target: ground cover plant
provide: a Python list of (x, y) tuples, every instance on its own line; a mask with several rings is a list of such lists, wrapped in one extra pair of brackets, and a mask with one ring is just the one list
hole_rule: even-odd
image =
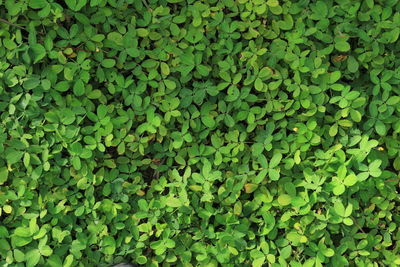
[(20, 267), (101, 266), (124, 262), (150, 266), (400, 266), (400, 196), (399, 192), (400, 150), (400, 2), (396, 0), (284, 0), (0, 0), (0, 265)]

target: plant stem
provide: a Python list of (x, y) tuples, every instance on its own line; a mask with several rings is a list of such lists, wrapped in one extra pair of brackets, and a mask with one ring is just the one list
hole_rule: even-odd
[(4, 19), (0, 18), (0, 22), (4, 23), (8, 25), (16, 27), (23, 30), (28, 31), (23, 27), (18, 25), (10, 22)]

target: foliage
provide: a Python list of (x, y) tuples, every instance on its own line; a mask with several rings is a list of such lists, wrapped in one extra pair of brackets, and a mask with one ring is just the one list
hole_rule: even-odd
[(0, 122), (0, 266), (48, 266), (103, 266), (124, 261), (150, 266), (400, 266), (400, 195), (398, 191), (400, 164), (400, 2), (396, 0), (203, 0), (0, 0)]

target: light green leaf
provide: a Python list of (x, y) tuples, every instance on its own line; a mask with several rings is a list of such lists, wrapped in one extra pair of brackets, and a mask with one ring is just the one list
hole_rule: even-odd
[(263, 91), (264, 85), (264, 84), (260, 78), (257, 78), (255, 81), (254, 85), (256, 90), (261, 91)]
[(173, 197), (169, 197), (168, 199), (167, 197), (165, 204), (170, 207), (177, 208), (182, 206), (182, 202), (178, 199)]
[(336, 201), (334, 204), (334, 209), (336, 213), (340, 216), (343, 216), (344, 218), (345, 214), (345, 208), (341, 201)]
[(169, 64), (164, 63), (166, 62), (161, 62), (160, 66), (161, 68), (161, 73), (166, 76), (168, 76), (170, 73), (170, 69), (168, 65)]
[(336, 185), (333, 189), (333, 191), (334, 195), (340, 195), (344, 193), (345, 191), (345, 186), (343, 184), (340, 184)]
[(53, 250), (47, 245), (44, 246), (40, 248), (39, 247), (40, 253), (40, 254), (47, 257), (51, 255), (53, 252)]
[(278, 152), (279, 153), (275, 153), (271, 159), (269, 164), (269, 168), (274, 168), (279, 165), (280, 162), (282, 158), (282, 154)]
[(344, 184), (347, 186), (351, 186), (355, 184), (358, 181), (357, 176), (353, 173), (349, 175), (344, 179)]
[(280, 174), (278, 170), (274, 169), (269, 169), (268, 172), (269, 178), (273, 181), (275, 181), (279, 180), (280, 176)]
[(278, 196), (278, 203), (283, 206), (289, 205), (291, 203), (292, 197), (291, 199), (290, 195), (286, 194), (281, 194), (283, 195)]
[(39, 250), (37, 249), (32, 249), (26, 253), (26, 258), (27, 260), (26, 265), (27, 267), (31, 267), (35, 266), (39, 263), (41, 255)]
[(1, 167), (0, 170), (0, 185), (4, 184), (7, 181), (9, 173), (7, 167)]

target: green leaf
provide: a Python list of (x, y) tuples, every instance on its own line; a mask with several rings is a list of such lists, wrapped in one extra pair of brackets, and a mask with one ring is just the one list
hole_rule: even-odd
[(258, 185), (256, 184), (248, 183), (244, 185), (245, 192), (248, 194), (250, 194), (254, 192), (256, 189), (257, 191)]
[(295, 207), (301, 207), (305, 205), (306, 204), (308, 203), (302, 198), (297, 196), (293, 198), (291, 202), (291, 204)]
[(22, 237), (15, 235), (11, 237), (11, 243), (13, 246), (14, 247), (21, 247), (25, 246), (31, 242), (32, 240), (32, 238), (30, 237)]
[(15, 235), (21, 237), (28, 237), (32, 236), (32, 234), (29, 228), (25, 227), (17, 227), (14, 232)]
[(264, 84), (260, 78), (257, 78), (255, 81), (255, 89), (259, 91), (263, 91), (264, 85)]
[(166, 199), (165, 204), (170, 207), (177, 208), (182, 206), (182, 202), (178, 199), (173, 197), (170, 197)]
[(210, 68), (204, 65), (198, 65), (197, 67), (196, 65), (196, 70), (203, 76), (205, 77), (209, 75), (210, 71)]
[(260, 171), (256, 177), (254, 182), (257, 184), (261, 183), (265, 178), (269, 170), (268, 169), (264, 169)]
[(341, 72), (339, 71), (335, 71), (331, 73), (330, 72), (329, 81), (332, 85), (333, 84), (339, 80), (341, 76)]
[(24, 84), (23, 85), (26, 90), (31, 90), (37, 88), (40, 83), (40, 79), (39, 81), (38, 77), (32, 77), (28, 79), (24, 82)]
[(348, 217), (352, 214), (353, 208), (352, 204), (348, 204), (347, 208), (346, 208), (344, 216), (347, 217)]
[(74, 154), (79, 155), (81, 154), (83, 149), (81, 143), (79, 142), (75, 142), (70, 145), (69, 151)]
[(329, 248), (328, 248), (324, 250), (323, 249), (323, 253), (326, 257), (330, 257), (334, 256), (335, 252), (333, 249)]
[(345, 186), (343, 184), (340, 184), (336, 185), (333, 189), (333, 191), (334, 195), (340, 195), (344, 193), (345, 191)]
[(62, 82), (58, 82), (55, 87), (56, 90), (61, 92), (65, 92), (68, 91), (68, 90), (70, 86), (68, 81), (60, 81)]
[(350, 110), (350, 115), (353, 121), (358, 122), (360, 122), (362, 118), (362, 114), (358, 111), (356, 110)]
[(8, 167), (1, 167), (0, 170), (0, 185), (4, 184), (7, 180), (8, 178), (9, 172), (7, 168)]
[(315, 9), (314, 9), (317, 15), (321, 17), (321, 18), (325, 18), (328, 14), (328, 10), (329, 10), (328, 6), (326, 5), (324, 1), (317, 1), (315, 5)]
[(102, 251), (107, 255), (113, 255), (116, 250), (116, 244), (115, 239), (111, 236), (105, 236), (102, 242)]
[(65, 0), (65, 1), (69, 8), (73, 10), (74, 11), (78, 11), (84, 7), (86, 5), (87, 1), (88, 0)]
[(90, 99), (97, 99), (101, 97), (102, 95), (101, 91), (97, 89), (94, 90), (87, 94), (87, 97)]
[(279, 165), (280, 162), (282, 158), (282, 154), (280, 153), (275, 153), (271, 159), (269, 164), (269, 168), (274, 168)]
[(24, 153), (23, 151), (19, 151), (12, 149), (10, 149), (6, 154), (6, 159), (8, 163), (13, 164), (17, 163), (21, 160)]
[(358, 71), (359, 65), (357, 61), (353, 56), (349, 56), (347, 60), (347, 67), (350, 72), (354, 73)]
[(351, 174), (347, 176), (344, 180), (344, 184), (347, 186), (353, 186), (357, 181), (357, 176), (355, 174)]
[(128, 55), (135, 58), (136, 56), (137, 58), (140, 54), (140, 51), (136, 48), (127, 48), (126, 50)]
[(370, 163), (369, 168), (369, 174), (374, 177), (379, 177), (382, 173), (381, 168), (380, 170), (380, 166), (382, 162), (381, 160), (377, 159)]
[(144, 266), (349, 266), (377, 264), (391, 266), (400, 263), (400, 257), (395, 249), (399, 236), (398, 198), (400, 112), (399, 4), (394, 0), (337, 1), (227, 0), (198, 1), (172, 0), (25, 0), (1, 0), (0, 91), (0, 265), (20, 267), (33, 265), (54, 267), (107, 266), (125, 259)]
[(47, 3), (48, 4), (46, 0), (30, 0), (29, 3), (29, 7), (33, 8), (34, 9), (40, 9), (46, 7)]
[(31, 267), (35, 266), (39, 263), (41, 255), (40, 256), (40, 251), (37, 249), (30, 249), (26, 254), (26, 260), (27, 258), (26, 265), (27, 267)]
[(280, 176), (280, 175), (279, 171), (278, 171), (274, 169), (269, 169), (268, 172), (269, 177), (272, 181), (276, 181), (279, 180)]
[(65, 259), (63, 265), (63, 267), (70, 267), (73, 263), (74, 258), (73, 255), (69, 254)]
[(273, 72), (272, 72), (271, 68), (267, 67), (265, 67), (261, 69), (258, 76), (259, 76), (259, 78), (263, 80), (268, 78), (272, 76)]
[(338, 131), (338, 125), (339, 124), (335, 123), (330, 127), (329, 131), (329, 135), (333, 137), (334, 135), (335, 137)]
[(176, 87), (176, 83), (173, 81), (167, 79), (163, 81), (165, 82), (164, 83), (167, 88), (171, 90), (174, 90)]
[(63, 266), (62, 261), (60, 257), (60, 256), (53, 254), (46, 260), (48, 264), (52, 267), (56, 267)]
[(259, 267), (263, 266), (263, 265), (265, 261), (265, 257), (262, 257), (258, 258), (254, 260), (253, 259), (252, 266), (257, 267)]
[(340, 41), (335, 43), (335, 47), (338, 51), (342, 52), (346, 52), (350, 50), (350, 48), (351, 48), (349, 43), (345, 41)]
[(149, 31), (146, 29), (142, 28), (138, 28), (137, 30), (136, 28), (137, 35), (140, 37), (145, 37), (149, 35)]
[(116, 62), (114, 59), (104, 59), (101, 63), (102, 66), (106, 68), (111, 68), (115, 66)]
[(336, 201), (334, 204), (334, 209), (336, 213), (340, 216), (345, 217), (345, 208), (341, 201)]
[(156, 60), (150, 59), (146, 59), (148, 60), (144, 60), (141, 65), (144, 68), (149, 69), (153, 69), (157, 67), (158, 66), (158, 62)]
[(75, 168), (73, 169), (80, 170), (82, 165), (81, 160), (78, 156), (73, 156), (71, 162), (72, 162), (72, 166)]
[(19, 249), (15, 249), (13, 250), (14, 252), (14, 258), (17, 262), (21, 262), (25, 261), (25, 254), (21, 251)]
[(264, 148), (264, 145), (261, 143), (256, 143), (252, 145), (252, 152), (254, 156), (258, 156), (259, 155), (263, 152)]
[(392, 96), (385, 102), (389, 105), (392, 105), (393, 106), (400, 102), (400, 96)]
[(139, 264), (143, 265), (147, 263), (147, 258), (144, 256), (139, 256), (138, 258), (137, 256), (136, 262)]
[(279, 1), (277, 0), (268, 0), (267, 3), (267, 5), (271, 7), (275, 7), (279, 6)]
[(170, 73), (170, 69), (168, 65), (169, 64), (164, 63), (166, 62), (161, 62), (160, 66), (161, 68), (161, 73), (166, 76), (168, 76)]
[(30, 47), (31, 52), (32, 50), (32, 56), (33, 62), (34, 64), (39, 62), (41, 60), (46, 56), (46, 51), (44, 47), (40, 44), (32, 44)]
[(382, 121), (378, 120), (377, 120), (375, 124), (375, 129), (377, 133), (381, 136), (384, 136), (386, 133), (386, 127), (384, 123)]
[(41, 255), (44, 256), (48, 257), (49, 256), (53, 253), (53, 250), (47, 245), (44, 246), (40, 248), (39, 249)]
[(353, 123), (351, 121), (347, 120), (339, 120), (338, 123), (340, 126), (345, 127), (352, 127), (353, 125)]
[(201, 116), (201, 119), (204, 125), (208, 127), (209, 128), (210, 128), (214, 127), (215, 123), (215, 121), (211, 118), (207, 116), (203, 116), (202, 118)]
[(105, 38), (104, 34), (96, 34), (92, 36), (91, 35), (91, 40), (95, 42), (100, 42), (104, 40)]
[(80, 96), (84, 95), (85, 91), (85, 87), (83, 81), (80, 79), (78, 79), (75, 83), (73, 89), (73, 91), (76, 96)]
[(344, 224), (348, 226), (350, 226), (354, 224), (353, 220), (350, 218), (344, 218), (343, 221)]
[(287, 194), (283, 194), (279, 196), (278, 197), (278, 203), (283, 206), (287, 206), (287, 205), (291, 204), (291, 202), (292, 198), (288, 195)]

